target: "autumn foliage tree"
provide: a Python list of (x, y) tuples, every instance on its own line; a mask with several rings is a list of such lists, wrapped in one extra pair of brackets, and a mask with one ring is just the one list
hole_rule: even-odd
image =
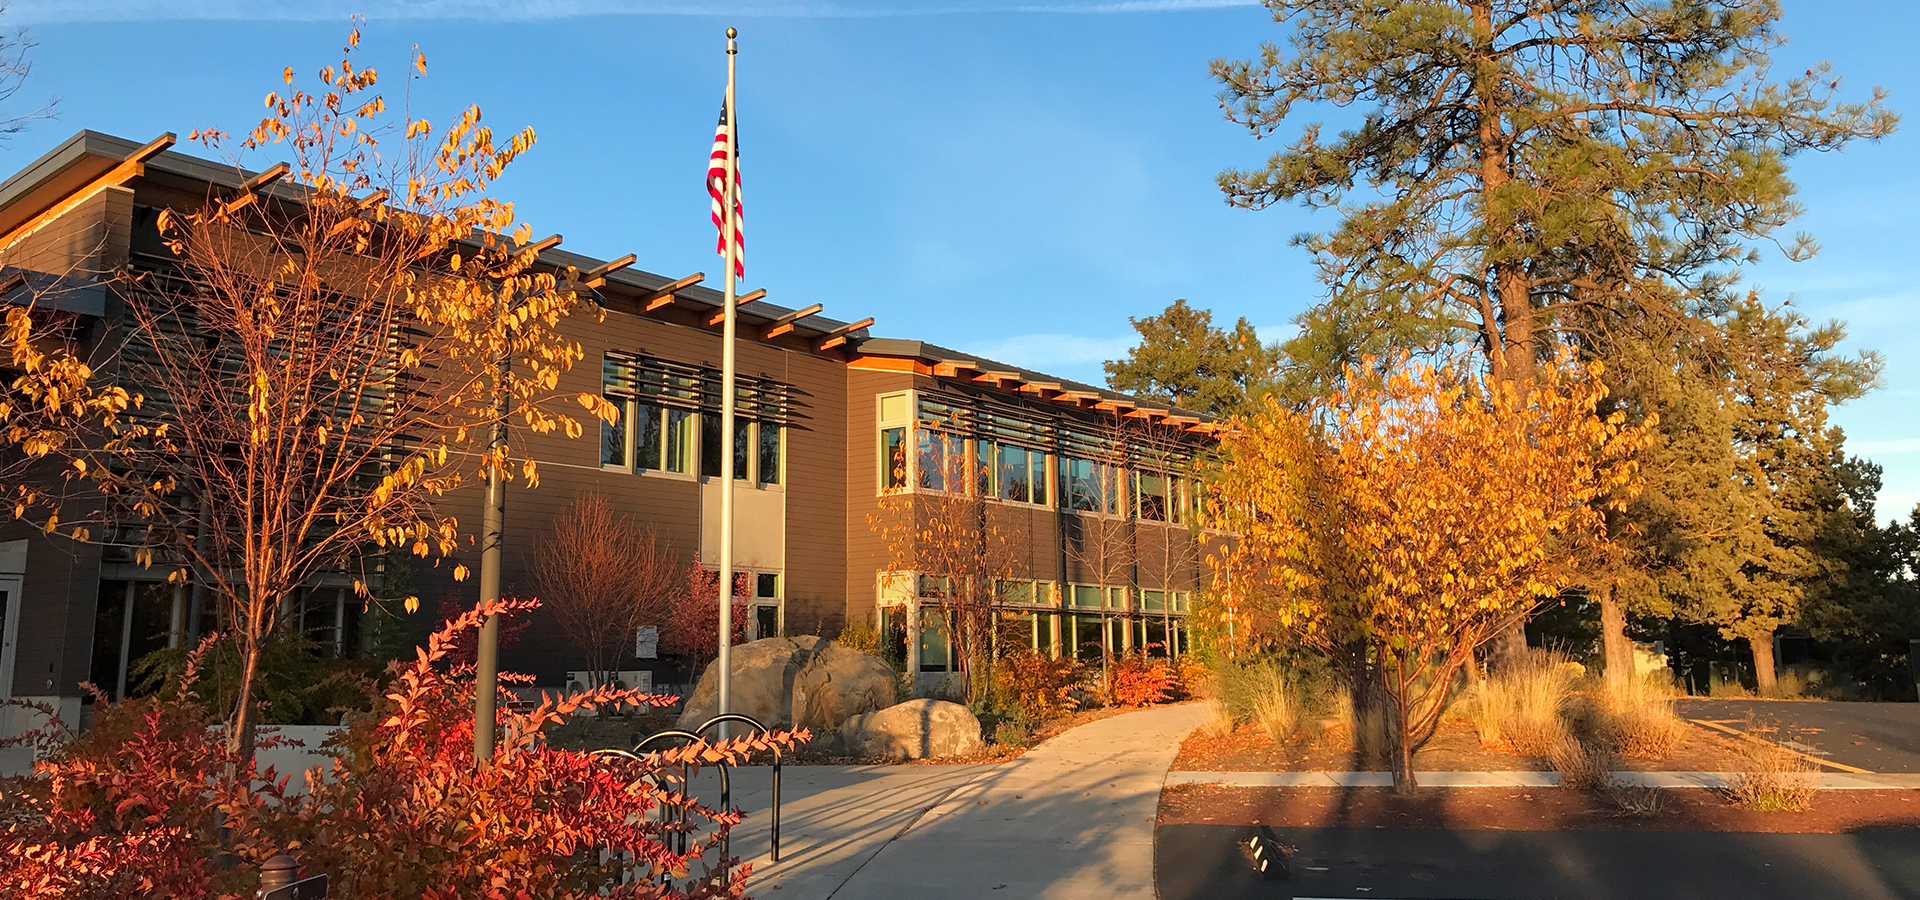
[[(258, 663), (287, 599), (324, 571), (347, 571), (364, 597), (371, 591), (358, 561), (395, 549), (423, 556), (448, 555), (462, 544), (462, 529), (441, 498), (493, 470), (537, 481), (532, 460), (514, 467), (491, 431), (510, 417), (529, 432), (581, 434), (581, 422), (554, 407), (558, 377), (583, 354), (556, 326), (578, 305), (568, 273), (539, 269), (530, 231), (489, 187), (535, 139), (529, 130), (500, 138), (470, 107), (441, 130), (411, 114), (390, 118), (375, 69), (354, 64), (355, 32), (337, 65), (323, 68), (310, 91), (286, 68), (286, 89), (267, 95), (268, 115), (237, 142), (240, 152), (285, 155), (284, 182), (238, 175), (203, 202), (160, 211), (157, 226), (167, 258), (121, 275), (128, 328), (109, 369), (91, 368), (72, 351), (46, 348), (27, 317), (8, 317), (11, 358), (29, 374), (15, 383), (15, 405), (33, 424), (8, 435), (28, 456), (59, 465), (64, 481), (13, 483), (15, 511), (76, 538), (132, 544), (137, 558), (205, 591), (242, 654), (241, 689), (227, 735), (236, 751), (252, 741)], [(598, 395), (577, 395), (578, 404), (598, 416), (615, 414)], [(230, 136), (210, 129), (194, 136), (212, 148), (228, 146)], [(74, 519), (74, 497), (98, 502)]]
[(1209, 524), (1234, 536), (1215, 541), (1209, 557), (1217, 580), (1211, 615), (1231, 621), (1234, 640), (1249, 643), (1284, 641), (1323, 652), (1353, 685), (1376, 687), (1398, 738), (1393, 764), (1397, 789), (1413, 790), (1412, 755), (1432, 734), (1456, 675), (1482, 643), (1531, 612), (1575, 578), (1578, 561), (1567, 552), (1602, 526), (1602, 507), (1630, 494), (1636, 472), (1630, 456), (1645, 439), (1644, 427), (1628, 428), (1620, 415), (1598, 418), (1594, 412), (1606, 392), (1596, 379), (1550, 367), (1523, 393), (1507, 381), (1401, 362), (1383, 381), (1354, 370), (1346, 387), (1301, 410), (1272, 403), (1242, 419), (1221, 445), (1221, 466), (1206, 501)]
[(531, 571), (543, 602), (572, 643), (585, 655), (593, 687), (605, 682), (619, 660), (632, 655), (640, 628), (665, 623), (678, 595), (688, 589), (684, 567), (652, 529), (616, 512), (605, 494), (589, 493), (576, 497), (554, 517), (552, 527), (535, 543)]
[[(690, 661), (696, 674), (718, 656), (719, 572), (696, 563), (683, 571), (684, 585), (672, 597), (659, 637), (661, 649)], [(734, 646), (744, 643), (749, 619), (749, 607), (753, 592), (752, 573), (736, 572), (734, 576), (734, 596), (731, 608), (731, 641)]]

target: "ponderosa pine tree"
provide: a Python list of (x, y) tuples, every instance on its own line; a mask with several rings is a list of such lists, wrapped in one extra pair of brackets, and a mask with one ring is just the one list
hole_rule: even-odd
[[(1218, 180), (1230, 203), (1255, 209), (1287, 200), (1342, 211), (1338, 228), (1299, 239), (1317, 257), (1330, 297), (1301, 317), (1302, 335), (1285, 347), (1292, 364), (1314, 370), (1289, 379), (1333, 383), (1354, 358), (1398, 349), (1446, 355), (1466, 348), (1479, 353), (1493, 378), (1523, 382), (1579, 328), (1636, 326), (1657, 319), (1678, 326), (1696, 312), (1675, 297), (1723, 304), (1731, 268), (1751, 258), (1799, 213), (1785, 163), (1795, 154), (1888, 135), (1898, 123), (1877, 89), (1867, 102), (1841, 102), (1838, 80), (1824, 64), (1784, 83), (1768, 78), (1781, 8), (1771, 0), (1265, 0), (1276, 21), (1288, 28), (1290, 47), (1266, 43), (1258, 60), (1214, 62), (1226, 116), (1263, 139), (1296, 122), (1297, 104), (1356, 111), (1357, 125), (1333, 135), (1314, 122), (1259, 169), (1223, 171)], [(1815, 247), (1804, 235), (1789, 243), (1788, 255), (1803, 259)]]
[(1159, 315), (1128, 319), (1141, 338), (1124, 359), (1104, 363), (1109, 388), (1163, 401), (1185, 409), (1221, 415), (1239, 411), (1269, 385), (1279, 366), (1279, 347), (1263, 343), (1247, 319), (1239, 318), (1230, 332), (1213, 324), (1211, 311), (1190, 307), (1185, 299), (1178, 299)]

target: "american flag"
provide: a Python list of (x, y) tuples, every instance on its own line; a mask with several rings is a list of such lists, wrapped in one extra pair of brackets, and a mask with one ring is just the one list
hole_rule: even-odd
[[(730, 111), (723, 101), (710, 158), (706, 181), (711, 199), (711, 219), (717, 230), (716, 254), (723, 256), (728, 255), (728, 231), (725, 199), (729, 136), (732, 130)], [(734, 185), (731, 227), (736, 253), (734, 257), (736, 277), (744, 277), (744, 249), (739, 165), (736, 158), (734, 166)], [(734, 149), (737, 154), (737, 138)]]

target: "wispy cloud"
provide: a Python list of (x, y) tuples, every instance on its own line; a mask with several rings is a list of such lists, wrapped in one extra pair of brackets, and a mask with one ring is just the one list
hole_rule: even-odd
[(1920, 438), (1903, 438), (1885, 440), (1849, 441), (1846, 446), (1847, 452), (1871, 459), (1879, 456), (1903, 454), (1920, 453)]
[(612, 16), (726, 16), (746, 18), (878, 18), (944, 16), (998, 13), (1093, 15), (1180, 12), (1258, 6), (1258, 0), (1112, 0), (1089, 2), (1010, 3), (999, 0), (947, 2), (929, 4), (901, 3), (813, 2), (809, 0), (774, 0), (739, 2), (686, 0), (341, 0), (54, 0), (17, 0), (7, 5), (10, 17), (20, 22), (46, 24), (82, 22), (221, 20), (248, 21), (339, 21), (356, 14), (371, 20), (407, 20), (523, 21)]
[(965, 343), (959, 349), (993, 360), (1063, 377), (1099, 382), (1100, 363), (1124, 357), (1135, 342), (1135, 336), (1094, 337), (1068, 334), (1026, 334), (986, 341)]

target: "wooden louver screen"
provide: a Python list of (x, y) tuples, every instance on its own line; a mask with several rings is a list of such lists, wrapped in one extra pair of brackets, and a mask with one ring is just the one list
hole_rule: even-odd
[[(661, 405), (711, 413), (720, 412), (722, 396), (722, 373), (717, 368), (664, 360), (639, 354), (610, 351), (603, 358), (603, 392), (611, 396), (630, 397)], [(736, 375), (736, 413), (743, 417), (789, 425), (798, 417), (795, 410), (794, 391), (790, 385), (771, 379)]]

